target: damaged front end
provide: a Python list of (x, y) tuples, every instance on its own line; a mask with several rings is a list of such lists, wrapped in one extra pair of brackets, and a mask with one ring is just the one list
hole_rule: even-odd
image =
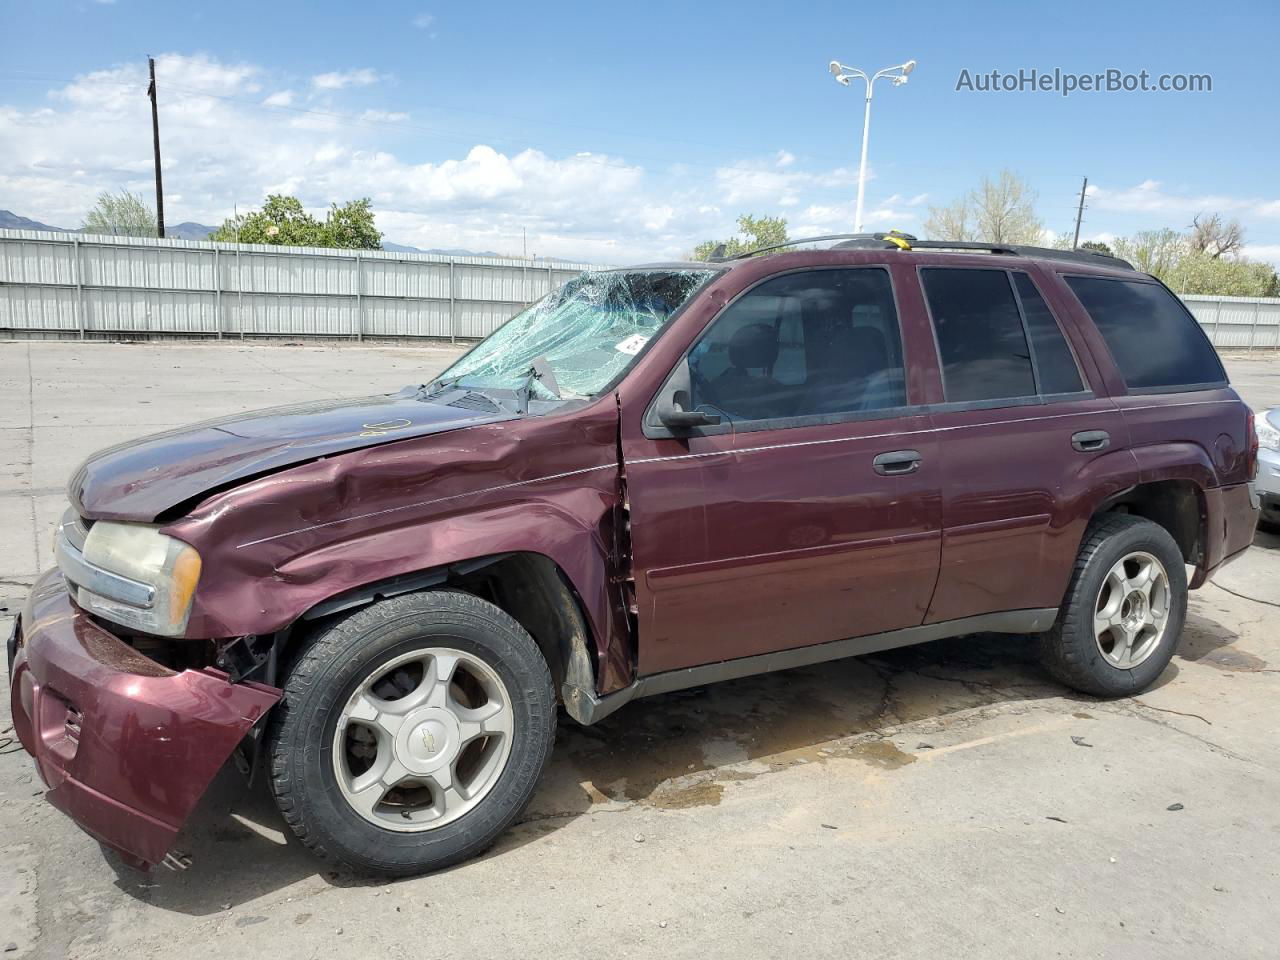
[(278, 689), (250, 681), (232, 685), (225, 674), (212, 668), (175, 670), (152, 659), (108, 631), (72, 602), (61, 573), (49, 572), (36, 583), (17, 622), (11, 650), (11, 709), (16, 732), (49, 789), (47, 799), (89, 833), (138, 868), (160, 863), (215, 774), (244, 737), (282, 696)]

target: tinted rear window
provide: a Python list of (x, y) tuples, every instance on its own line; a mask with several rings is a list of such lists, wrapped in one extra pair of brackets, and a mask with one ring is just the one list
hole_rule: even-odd
[(1100, 331), (1127, 385), (1135, 389), (1208, 385), (1226, 383), (1226, 374), (1213, 348), (1193, 317), (1167, 289), (1156, 283), (1075, 276), (1065, 279)]

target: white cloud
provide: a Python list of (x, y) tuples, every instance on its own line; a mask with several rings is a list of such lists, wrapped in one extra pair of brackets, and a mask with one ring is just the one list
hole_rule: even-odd
[[(368, 195), (387, 240), (419, 246), (519, 252), (522, 228), (528, 231), (529, 250), (538, 254), (619, 263), (676, 257), (705, 239), (731, 236), (738, 213), (788, 214), (793, 233), (806, 224), (823, 233), (850, 229), (857, 175), (847, 170), (809, 170), (787, 151), (718, 168), (665, 166), (655, 172), (622, 157), (585, 151), (562, 155), (500, 143), (446, 138), (458, 147), (439, 148), (440, 138), (415, 138), (413, 145), (387, 150), (387, 124), (405, 123), (409, 117), (372, 101), (357, 104), (349, 114), (295, 109), (301, 99), (274, 71), (251, 64), (218, 61), (209, 57), (168, 54), (158, 58), (168, 216), (216, 225), (233, 212), (259, 205), (269, 192), (291, 193), (318, 214), (332, 203)], [(76, 227), (101, 191), (129, 189), (147, 196), (153, 187), (145, 67), (132, 64), (89, 73), (51, 92), (45, 104), (28, 108), (0, 105), (0, 206), (60, 226)], [(374, 87), (348, 89), (349, 97), (371, 97)]]
[(434, 15), (427, 13), (423, 13), (414, 17), (411, 24), (418, 29), (427, 29), (432, 26), (435, 21)]
[(1226, 214), (1244, 214), (1266, 217), (1280, 217), (1280, 200), (1217, 193), (1199, 194), (1167, 190), (1159, 180), (1147, 179), (1132, 187), (1113, 189), (1091, 184), (1086, 191), (1090, 209), (1105, 211), (1136, 213), (1156, 213), (1168, 216), (1190, 217), (1203, 212), (1218, 212)]
[(1270, 262), (1280, 268), (1280, 243), (1275, 244), (1246, 244), (1242, 251), (1243, 256), (1251, 259)]
[(339, 90), (354, 86), (367, 86), (378, 82), (379, 76), (376, 71), (371, 68), (361, 68), (344, 71), (320, 74), (312, 77), (312, 85), (319, 90)]
[(856, 175), (842, 168), (816, 173), (792, 169), (796, 158), (787, 151), (781, 151), (768, 160), (746, 160), (733, 165), (717, 168), (715, 175), (723, 201), (731, 205), (754, 205), (793, 207), (801, 203), (801, 194), (815, 188), (847, 187), (851, 183), (856, 185)]
[(409, 113), (382, 110), (376, 109), (367, 109), (358, 116), (361, 121), (381, 123), (394, 123), (407, 121), (410, 117)]

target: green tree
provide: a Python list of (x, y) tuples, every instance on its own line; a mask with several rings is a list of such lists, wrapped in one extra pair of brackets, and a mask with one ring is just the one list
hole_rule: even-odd
[(690, 256), (694, 260), (704, 261), (709, 259), (718, 246), (724, 246), (724, 256), (734, 256), (761, 248), (788, 242), (786, 218), (743, 214), (737, 220), (740, 235), (721, 242), (713, 241), (706, 241), (697, 245)]
[(382, 235), (376, 228), (369, 198), (362, 198), (340, 206), (333, 203), (327, 217), (325, 227), (330, 239), (329, 246), (354, 249), (382, 249)]
[(1081, 249), (1111, 256), (1115, 255), (1112, 250), (1105, 242), (1097, 241), (1087, 241), (1079, 245)]
[(86, 216), (81, 230), (85, 233), (141, 237), (154, 237), (158, 234), (155, 213), (141, 197), (123, 189), (117, 195), (106, 191), (100, 194), (93, 208)]
[(1159, 278), (1177, 293), (1199, 295), (1269, 297), (1280, 294), (1280, 279), (1272, 265), (1236, 255), (1219, 255), (1214, 247), (1204, 248), (1195, 233), (1183, 234), (1169, 228), (1142, 232), (1126, 238), (1118, 238), (1114, 244), (1115, 255), (1132, 262), (1136, 268)]
[(307, 213), (298, 198), (284, 195), (269, 195), (261, 211), (254, 211), (227, 219), (224, 224), (210, 235), (211, 241), (363, 249), (381, 249), (382, 234), (375, 228), (370, 199), (365, 198), (342, 205), (332, 204), (324, 223)]
[(924, 232), (929, 240), (972, 241), (1000, 244), (1036, 244), (1042, 242), (1044, 225), (1035, 209), (1036, 194), (1025, 181), (1006, 169), (994, 177), (984, 176), (978, 186), (947, 206), (930, 206)]

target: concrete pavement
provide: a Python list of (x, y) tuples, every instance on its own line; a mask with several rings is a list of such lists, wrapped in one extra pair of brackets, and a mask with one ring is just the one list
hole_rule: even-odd
[[(44, 802), (26, 754), (0, 751), (0, 949), (6, 957), (398, 956), (557, 957), (643, 956), (1128, 957), (1273, 957), (1280, 927), (1273, 904), (1280, 887), (1280, 759), (1275, 716), (1280, 646), (1280, 538), (1261, 533), (1253, 550), (1193, 598), (1183, 642), (1159, 684), (1138, 698), (1103, 703), (1069, 693), (1047, 679), (1020, 637), (965, 638), (639, 701), (592, 729), (562, 728), (549, 775), (526, 816), (484, 858), (441, 873), (391, 884), (369, 883), (328, 869), (292, 840), (263, 789), (245, 796), (233, 771), (223, 771), (182, 840), (195, 865), (185, 873), (134, 874), (103, 857), (94, 843)], [(64, 507), (63, 483), (83, 455), (114, 441), (217, 414), (317, 397), (386, 391), (426, 378), (454, 355), (442, 347), (0, 343), (0, 607), (13, 607), (48, 557), (52, 525)], [(1280, 404), (1280, 360), (1231, 360), (1231, 377), (1254, 406)]]

